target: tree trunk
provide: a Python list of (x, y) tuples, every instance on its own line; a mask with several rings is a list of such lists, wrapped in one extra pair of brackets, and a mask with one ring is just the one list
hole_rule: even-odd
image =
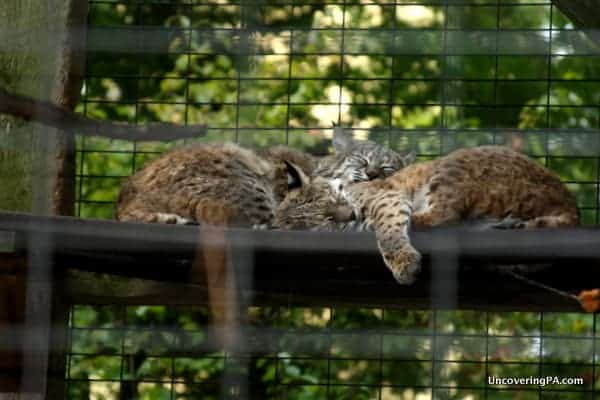
[[(52, 102), (71, 109), (76, 105), (82, 82), (85, 50), (85, 23), (87, 16), (87, 0), (0, 0), (0, 86), (12, 92)], [(64, 391), (66, 330), (68, 329), (68, 309), (60, 299), (61, 292), (53, 285), (56, 280), (53, 272), (51, 255), (54, 244), (52, 235), (41, 235), (30, 241), (27, 263), (9, 274), (0, 274), (0, 282), (3, 289), (12, 294), (1, 299), (0, 309), (23, 297), (25, 302), (15, 312), (21, 320), (0, 321), (6, 327), (9, 337), (11, 329), (21, 337), (16, 351), (22, 351), (22, 356), (15, 356), (15, 378), (20, 380), (20, 386), (0, 386), (0, 392), (20, 392), (19, 398), (64, 398)], [(72, 214), (74, 201), (75, 160), (73, 131), (64, 133), (29, 123), (4, 115), (0, 115), (0, 199), (0, 209), (27, 211), (37, 214)], [(15, 282), (26, 282), (17, 287)]]
[[(78, 102), (85, 62), (85, 24), (87, 12), (87, 2), (75, 0), (64, 1), (56, 0), (2, 0), (0, 4), (0, 36), (3, 40), (0, 56), (0, 86), (12, 92), (50, 101), (64, 107), (73, 109)], [(0, 191), (0, 209), (36, 212), (42, 214), (73, 214), (75, 169), (73, 132), (63, 133), (26, 123), (5, 115), (0, 115), (0, 186), (12, 189)]]

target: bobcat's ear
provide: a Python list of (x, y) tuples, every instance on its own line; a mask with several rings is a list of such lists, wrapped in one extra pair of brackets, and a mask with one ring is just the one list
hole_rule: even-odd
[(310, 178), (304, 173), (300, 167), (290, 161), (284, 160), (286, 166), (287, 174), (287, 185), (289, 190), (297, 188), (308, 185), (310, 182)]
[(340, 126), (334, 126), (333, 145), (336, 152), (343, 153), (349, 151), (355, 141), (353, 139), (350, 133), (349, 135), (344, 128)]
[(402, 162), (404, 167), (413, 163), (416, 159), (416, 155), (414, 151), (412, 151), (407, 154), (403, 156), (402, 157)]

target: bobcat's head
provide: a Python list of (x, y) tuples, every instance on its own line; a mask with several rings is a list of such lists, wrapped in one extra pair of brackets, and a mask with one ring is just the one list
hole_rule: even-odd
[(415, 160), (413, 154), (402, 155), (390, 149), (371, 141), (361, 141), (355, 140), (341, 127), (335, 125), (333, 143), (336, 154), (323, 158), (313, 174), (330, 179), (339, 179), (346, 183), (368, 181), (379, 178), (386, 178)]
[(337, 186), (340, 180), (329, 180), (319, 176), (309, 177), (293, 164), (288, 162), (289, 190), (285, 198), (279, 205), (275, 214), (275, 226), (282, 229), (301, 230), (322, 230), (326, 231), (351, 229), (355, 217), (352, 208), (341, 198)]

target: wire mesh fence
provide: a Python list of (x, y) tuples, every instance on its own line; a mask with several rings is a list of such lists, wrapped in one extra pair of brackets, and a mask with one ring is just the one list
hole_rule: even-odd
[[(423, 158), (437, 156), (458, 147), (492, 143), (509, 143), (536, 157), (558, 173), (577, 195), (585, 223), (598, 223), (598, 143), (600, 55), (596, 43), (570, 23), (549, 1), (353, 2), (314, 3), (300, 0), (292, 2), (118, 2), (90, 1), (88, 67), (81, 111), (91, 116), (140, 123), (159, 120), (181, 123), (208, 123), (211, 132), (207, 140), (234, 140), (249, 146), (288, 144), (321, 154), (327, 152), (331, 121), (353, 127), (358, 137), (369, 138), (399, 150), (414, 150)], [(155, 153), (168, 147), (163, 144), (122, 143), (83, 139), (79, 145), (79, 215), (110, 217), (120, 178), (129, 175)]]
[[(583, 224), (600, 223), (600, 47), (589, 34), (576, 28), (550, 1), (485, 0), (375, 1), (112, 1), (90, 0), (86, 80), (79, 111), (90, 117), (138, 123), (165, 121), (181, 124), (207, 123), (210, 133), (200, 140), (234, 141), (255, 148), (283, 143), (317, 154), (328, 153), (332, 121), (351, 127), (356, 137), (373, 140), (401, 151), (415, 151), (422, 161), (465, 146), (501, 143), (525, 152), (557, 173), (577, 197)], [(446, 399), (582, 399), (596, 396), (596, 319), (590, 315), (571, 314), (355, 309), (249, 308), (243, 330), (245, 348), (226, 352), (216, 344), (206, 309), (199, 308), (74, 306), (71, 312), (67, 398), (119, 398)], [(77, 215), (110, 219), (121, 181), (152, 158), (181, 141), (169, 143), (112, 141), (96, 138), (78, 138)], [(492, 376), (539, 377), (551, 376), (584, 378), (582, 383), (566, 385), (491, 385), (487, 379)]]
[[(403, 399), (576, 399), (593, 398), (596, 386), (596, 323), (594, 315), (542, 313), (505, 313), (458, 311), (308, 308), (289, 307), (273, 308), (249, 307), (243, 348), (224, 352), (215, 342), (215, 332), (209, 327), (207, 310), (201, 308), (125, 307), (114, 306), (99, 308), (76, 306), (72, 312), (71, 347), (67, 377), (69, 398), (163, 398)], [(558, 377), (570, 381), (522, 385), (498, 384), (491, 379), (508, 377)], [(227, 387), (221, 384), (228, 373), (230, 379)]]

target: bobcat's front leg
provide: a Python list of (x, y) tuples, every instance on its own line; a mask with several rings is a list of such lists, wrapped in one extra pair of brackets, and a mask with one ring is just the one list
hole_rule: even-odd
[(389, 235), (380, 235), (376, 233), (379, 249), (387, 266), (391, 271), (394, 277), (399, 284), (406, 285), (412, 285), (421, 269), (421, 256), (417, 250), (411, 245), (407, 236), (404, 240), (400, 237), (399, 232), (393, 232)]
[(408, 285), (414, 282), (421, 268), (421, 256), (415, 248), (411, 245), (408, 233), (412, 211), (411, 199), (403, 191), (392, 191), (384, 193), (380, 192), (378, 196), (371, 197), (368, 206), (364, 208), (366, 222), (375, 231), (379, 249), (386, 264), (399, 284)]

